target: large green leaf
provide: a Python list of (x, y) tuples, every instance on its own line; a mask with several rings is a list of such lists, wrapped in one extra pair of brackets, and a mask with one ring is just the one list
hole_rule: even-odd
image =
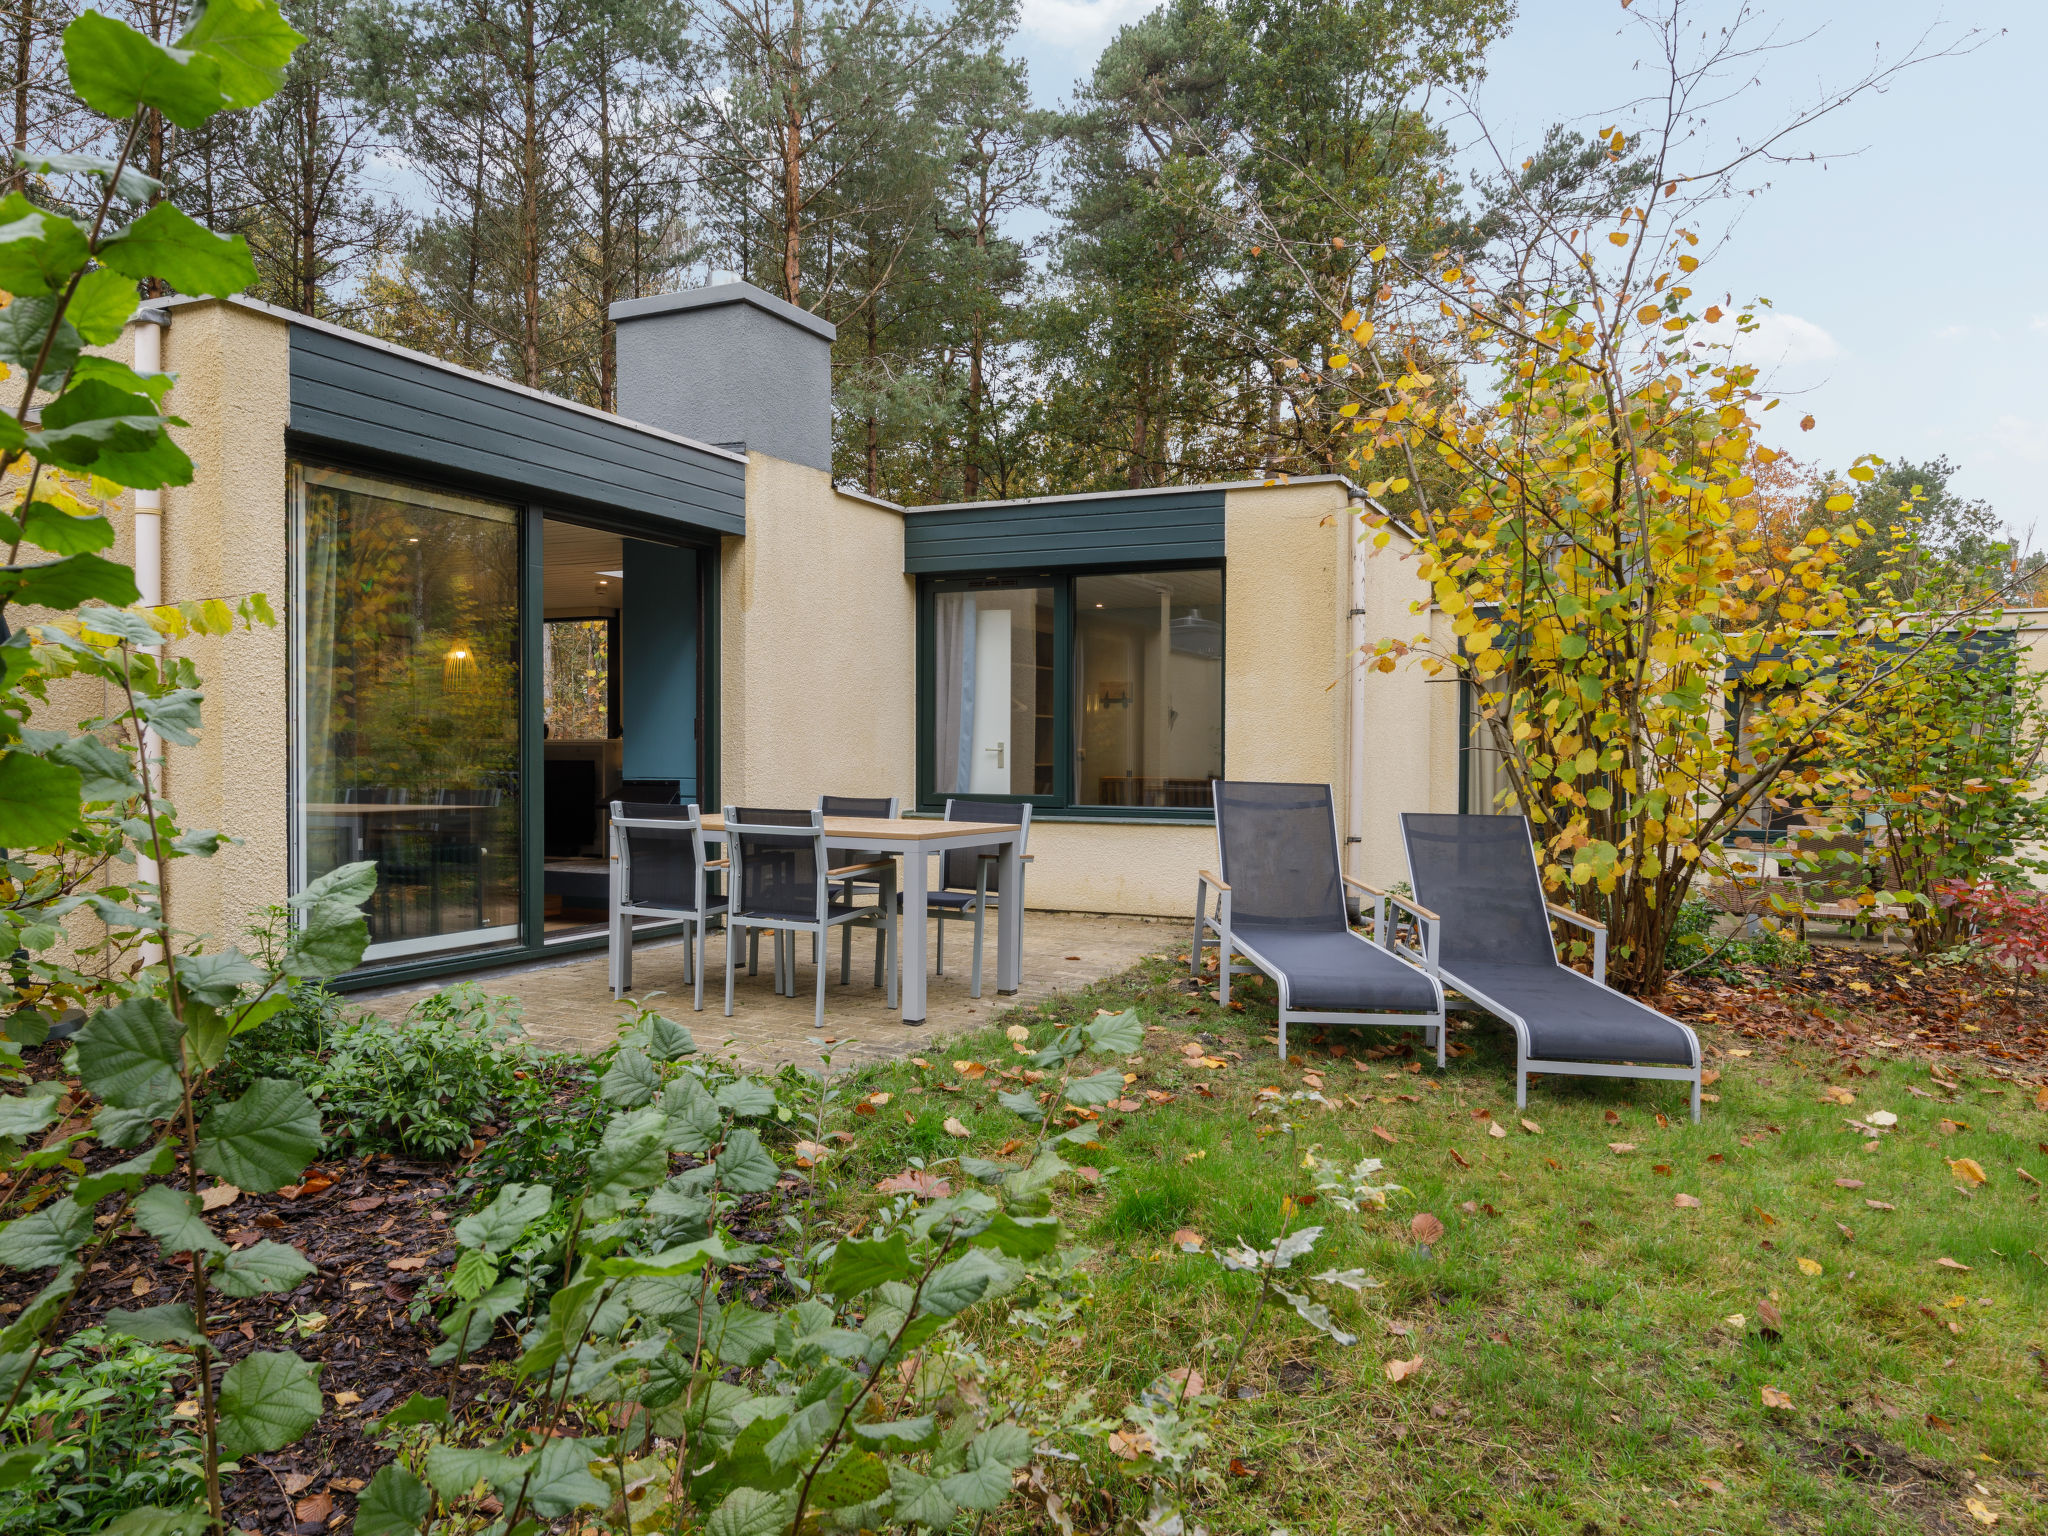
[(890, 1491), (887, 1467), (872, 1451), (854, 1450), (845, 1454), (814, 1479), (811, 1489), (812, 1502), (815, 1507), (827, 1509), (842, 1509), (850, 1505), (867, 1504), (882, 1497)]
[(86, 104), (107, 117), (125, 121), (141, 106), (153, 107), (182, 129), (195, 129), (228, 103), (220, 85), (220, 65), (215, 59), (159, 44), (126, 24), (88, 9), (65, 28), (63, 48), (72, 89)]
[(668, 1123), (667, 1144), (671, 1150), (700, 1155), (717, 1144), (724, 1125), (715, 1103), (694, 1075), (684, 1074), (671, 1081), (662, 1091), (659, 1102)]
[(648, 1057), (638, 1050), (629, 1047), (620, 1050), (599, 1082), (600, 1096), (605, 1103), (624, 1109), (633, 1109), (649, 1103), (661, 1085), (659, 1077)]
[(641, 1029), (645, 1052), (656, 1061), (675, 1061), (698, 1050), (693, 1036), (686, 1027), (662, 1015), (652, 1014), (644, 1019)]
[(1054, 1216), (1019, 1218), (999, 1212), (986, 1229), (974, 1238), (975, 1246), (994, 1248), (1011, 1258), (1028, 1261), (1044, 1257), (1056, 1248), (1061, 1230), (1060, 1222)]
[(47, 1203), (29, 1214), (0, 1226), (0, 1265), (18, 1269), (35, 1269), (58, 1266), (66, 1262), (93, 1234), (92, 1212), (67, 1196)]
[(264, 984), (268, 975), (238, 949), (231, 947), (217, 952), (176, 957), (174, 964), (180, 988), (188, 997), (210, 1007), (224, 1008), (236, 1001), (245, 986)]
[(100, 246), (99, 257), (108, 266), (133, 280), (160, 279), (184, 294), (230, 296), (253, 284), (258, 277), (244, 236), (222, 237), (205, 228), (170, 202), (160, 202)]
[(732, 1490), (713, 1512), (705, 1526), (705, 1536), (781, 1536), (796, 1512), (796, 1494), (793, 1488), (775, 1492), (749, 1487), (739, 1487)]
[(302, 1437), (319, 1419), (323, 1402), (317, 1382), (318, 1369), (290, 1352), (253, 1352), (228, 1369), (221, 1380), (216, 1397), (221, 1453), (231, 1457), (280, 1449)]
[(89, 257), (85, 233), (68, 217), (36, 208), (19, 191), (0, 199), (0, 288), (17, 297), (46, 295), (63, 288)]
[(359, 907), (375, 889), (376, 869), (374, 862), (364, 861), (340, 867), (317, 880), (289, 902), (298, 915), (284, 958), (283, 969), (292, 976), (316, 979), (340, 974), (357, 966), (368, 943), (368, 927)]
[(98, 1536), (203, 1536), (212, 1529), (212, 1520), (205, 1504), (199, 1503), (176, 1508), (145, 1506), (130, 1510), (99, 1529)]
[(1088, 1106), (1105, 1104), (1120, 1097), (1124, 1086), (1122, 1072), (1112, 1068), (1094, 1074), (1088, 1077), (1068, 1082), (1064, 1090), (1064, 1100), (1077, 1105)]
[(206, 1336), (198, 1329), (192, 1308), (186, 1303), (174, 1303), (133, 1311), (112, 1308), (103, 1315), (102, 1326), (115, 1334), (153, 1344), (178, 1343), (197, 1348), (206, 1343)]
[(306, 910), (318, 905), (329, 904), (358, 908), (374, 894), (377, 881), (377, 867), (374, 861), (364, 860), (341, 865), (310, 881), (300, 893), (290, 899), (289, 905), (295, 909)]
[(138, 292), (135, 281), (109, 267), (97, 267), (80, 280), (66, 307), (65, 319), (86, 343), (96, 346), (109, 345), (120, 337), (127, 321), (137, 310)]
[(937, 1435), (937, 1420), (929, 1415), (910, 1419), (872, 1423), (856, 1423), (850, 1427), (857, 1442), (883, 1450), (900, 1453), (928, 1448)]
[(753, 1130), (742, 1127), (731, 1132), (715, 1161), (719, 1182), (726, 1191), (738, 1193), (761, 1193), (773, 1188), (778, 1177), (778, 1169)]
[(445, 1424), (448, 1420), (448, 1400), (414, 1392), (406, 1401), (383, 1416), (377, 1423), (380, 1429), (426, 1423)]
[(960, 1257), (943, 1266), (928, 1278), (919, 1294), (921, 1311), (938, 1317), (950, 1317), (982, 1298), (993, 1284), (1010, 1273), (997, 1259), (982, 1249), (970, 1249)]
[(943, 1532), (950, 1524), (959, 1507), (945, 1492), (941, 1481), (899, 1464), (889, 1468), (896, 1521), (906, 1525), (921, 1525)]
[(773, 1090), (754, 1078), (739, 1078), (722, 1085), (715, 1094), (715, 1102), (719, 1108), (741, 1118), (749, 1118), (774, 1112), (777, 1103)]
[(358, 1498), (353, 1526), (354, 1536), (414, 1536), (425, 1523), (433, 1508), (433, 1493), (418, 1477), (396, 1462), (381, 1467)]
[(246, 1298), (262, 1293), (276, 1293), (290, 1290), (318, 1271), (297, 1248), (274, 1241), (266, 1240), (229, 1254), (213, 1277), (214, 1286), (229, 1297)]
[(69, 470), (90, 470), (124, 485), (147, 489), (191, 483), (192, 463), (164, 430), (171, 420), (158, 414), (154, 400), (122, 389), (99, 377), (75, 383), (43, 410), (39, 430), (29, 433), (26, 441), (38, 457)]
[(451, 1503), (466, 1496), (481, 1482), (508, 1495), (515, 1492), (533, 1458), (532, 1452), (516, 1457), (492, 1450), (439, 1443), (427, 1451), (424, 1467), (426, 1479), (443, 1498)]
[(40, 154), (15, 150), (12, 157), (14, 162), (33, 175), (91, 174), (104, 183), (114, 180), (118, 195), (131, 202), (145, 202), (162, 188), (162, 182), (148, 176), (130, 164), (95, 155), (79, 153)]
[(257, 1080), (238, 1100), (211, 1110), (201, 1128), (196, 1158), (201, 1168), (246, 1190), (266, 1193), (296, 1182), (321, 1146), (320, 1121), (314, 1106), (297, 1083), (267, 1078)]
[(292, 53), (305, 38), (284, 21), (274, 0), (209, 0), (187, 32), (178, 41), (180, 47), (210, 59), (217, 65), (219, 87), (228, 108), (246, 108), (265, 101), (279, 89)]
[(48, 562), (10, 568), (0, 578), (0, 597), (9, 602), (67, 612), (94, 600), (121, 608), (138, 601), (139, 595), (132, 568), (88, 551)]
[(226, 1247), (203, 1219), (198, 1196), (165, 1184), (155, 1184), (144, 1190), (134, 1201), (133, 1210), (138, 1225), (156, 1240), (166, 1256), (194, 1252), (215, 1253), (226, 1252)]
[(585, 1506), (602, 1506), (610, 1500), (609, 1490), (587, 1470), (594, 1455), (591, 1446), (573, 1438), (550, 1438), (543, 1443), (527, 1487), (527, 1497), (533, 1509), (545, 1518), (557, 1518)]
[(908, 1279), (917, 1268), (910, 1257), (904, 1235), (899, 1231), (879, 1239), (849, 1239), (839, 1242), (824, 1272), (817, 1280), (818, 1288), (829, 1295), (845, 1299), (863, 1294), (889, 1281)]
[(496, 1253), (509, 1250), (529, 1224), (545, 1215), (552, 1205), (553, 1193), (549, 1186), (511, 1183), (500, 1189), (490, 1206), (465, 1218), (454, 1226), (454, 1234), (461, 1245)]
[(48, 757), (74, 769), (80, 774), (82, 800), (89, 803), (123, 803), (141, 787), (133, 771), (131, 758), (109, 746), (97, 736), (88, 733), (76, 736), (50, 750)]
[(85, 343), (69, 318), (58, 319), (58, 295), (16, 296), (0, 313), (0, 361), (24, 374), (40, 365), (39, 379), (49, 386), (62, 379), (75, 362)]
[(58, 1118), (58, 1096), (49, 1094), (10, 1095), (0, 1095), (0, 1137), (17, 1138), (29, 1136), (41, 1131)]
[(657, 1109), (647, 1108), (613, 1116), (607, 1126), (599, 1147), (592, 1156), (587, 1183), (591, 1194), (614, 1194), (661, 1182), (668, 1169), (667, 1121)]
[(23, 751), (0, 752), (0, 846), (15, 850), (48, 847), (62, 840), (78, 824), (81, 806), (79, 775), (75, 769)]
[(1094, 1049), (1105, 1054), (1128, 1055), (1140, 1050), (1143, 1043), (1143, 1024), (1136, 1011), (1128, 1009), (1120, 1013), (1099, 1015), (1082, 1027)]

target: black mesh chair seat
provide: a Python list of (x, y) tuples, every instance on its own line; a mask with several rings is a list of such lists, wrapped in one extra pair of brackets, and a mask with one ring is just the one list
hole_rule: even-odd
[(1457, 968), (1454, 986), (1469, 986), (1515, 1012), (1528, 1028), (1531, 1057), (1548, 1060), (1593, 1062), (1619, 1060), (1688, 1066), (1694, 1061), (1690, 1035), (1679, 1025), (1639, 1003), (1563, 966), (1535, 967), (1463, 963)]
[[(879, 857), (857, 862), (828, 848), (821, 809), (726, 807), (724, 824), (733, 885), (729, 896), (725, 1013), (733, 1013), (735, 965), (742, 931), (752, 943), (763, 928), (772, 931), (777, 992), (795, 996), (796, 935), (810, 934), (818, 970), (814, 1027), (823, 1028), (826, 981), (825, 940), (832, 927), (871, 926), (878, 932), (877, 983), (886, 986), (890, 1006), (895, 1006), (895, 946), (897, 915), (894, 860)], [(870, 906), (858, 903), (854, 881), (835, 877), (835, 871), (878, 883), (882, 899)], [(842, 949), (842, 983), (846, 979), (847, 951)]]
[(671, 919), (685, 924), (684, 979), (695, 983), (695, 1008), (701, 1012), (706, 926), (726, 912), (726, 902), (709, 876), (698, 807), (615, 801), (610, 806), (609, 835), (613, 865), (609, 950), (613, 996), (621, 996), (631, 987), (635, 918)]
[(1302, 1011), (1413, 1012), (1434, 1015), (1439, 1009), (1439, 994), (1426, 975), (1347, 929), (1319, 931), (1238, 924), (1232, 926), (1237, 946), (1287, 974), (1291, 1008)]
[[(935, 971), (943, 976), (945, 932), (948, 921), (973, 921), (973, 949), (970, 971), (970, 997), (981, 997), (986, 914), (991, 907), (1003, 904), (1000, 845), (982, 845), (946, 850), (940, 857), (940, 886), (926, 894), (927, 913), (938, 920)], [(1012, 801), (980, 801), (956, 798), (946, 800), (944, 816), (948, 822), (973, 822), (1019, 826), (1022, 830), (1017, 852), (1023, 869), (1030, 827), (1031, 805)]]
[(1682, 1080), (1692, 1083), (1691, 1118), (1699, 1120), (1701, 1052), (1691, 1029), (1604, 985), (1605, 932), (1596, 925), (1595, 974), (1590, 978), (1559, 963), (1550, 927), (1553, 917), (1540, 877), (1528, 824), (1521, 816), (1404, 813), (1401, 819), (1415, 896), (1441, 918), (1440, 959), (1443, 981), (1501, 1015), (1516, 1033), (1517, 1104), (1525, 1104), (1530, 1072)]
[(1328, 784), (1216, 781), (1212, 785), (1221, 873), (1216, 918), (1208, 916), (1208, 876), (1198, 882), (1197, 914), (1190, 963), (1196, 972), (1207, 936), (1214, 932), (1219, 946), (1220, 995), (1227, 1002), (1235, 954), (1272, 977), (1281, 992), (1278, 1013), (1279, 1051), (1284, 1060), (1290, 1023), (1395, 1025), (1422, 1028), (1444, 1064), (1444, 1008), (1442, 988), (1427, 971), (1351, 929), (1332, 793)]

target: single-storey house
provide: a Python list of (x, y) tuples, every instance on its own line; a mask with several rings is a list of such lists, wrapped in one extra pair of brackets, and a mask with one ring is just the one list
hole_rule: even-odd
[(374, 857), (382, 874), (359, 984), (397, 982), (603, 944), (607, 871), (604, 808), (612, 800), (809, 807), (820, 793), (899, 797), (907, 815), (940, 815), (949, 795), (1032, 803), (1030, 907), (1185, 916), (1215, 845), (1207, 782), (1217, 776), (1333, 784), (1349, 873), (1377, 884), (1404, 878), (1397, 813), (1491, 808), (1491, 783), (1458, 682), (1353, 666), (1359, 645), (1418, 630), (1416, 565), (1359, 540), (1364, 495), (1338, 476), (903, 509), (831, 483), (831, 325), (741, 282), (617, 304), (620, 414), (611, 415), (251, 300), (169, 300), (145, 308), (119, 345), (178, 377), (169, 403), (198, 472), (192, 485), (132, 499), (118, 549), (151, 602), (266, 593), (282, 621), (276, 630), (177, 641), (208, 682), (203, 742), (171, 753), (167, 788), (187, 825), (220, 827), (243, 840), (210, 860), (181, 860), (167, 882), (174, 924), (227, 937), (337, 863)]

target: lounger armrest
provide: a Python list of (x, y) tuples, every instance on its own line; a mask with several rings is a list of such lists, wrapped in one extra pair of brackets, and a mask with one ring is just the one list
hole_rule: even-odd
[(1546, 903), (1547, 911), (1553, 918), (1583, 927), (1589, 930), (1603, 933), (1607, 931), (1605, 924), (1570, 909)]
[(1344, 884), (1357, 890), (1376, 897), (1385, 897), (1389, 892), (1346, 875), (1341, 877)]
[(893, 868), (893, 860), (882, 860), (871, 862), (835, 867), (828, 870), (828, 877), (832, 879), (844, 879), (872, 873), (880, 873)]
[(1198, 877), (1210, 886), (1220, 891), (1231, 891), (1231, 886), (1214, 873), (1208, 870), (1201, 870)]
[(721, 858), (716, 860), (706, 861), (704, 865), (705, 870), (718, 869), (725, 869), (730, 867), (730, 858)]

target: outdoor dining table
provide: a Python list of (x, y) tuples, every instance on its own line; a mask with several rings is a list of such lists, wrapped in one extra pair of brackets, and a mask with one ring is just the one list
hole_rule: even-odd
[[(1014, 993), (1020, 987), (1021, 965), (1023, 864), (1019, 852), (1024, 829), (1012, 824), (914, 819), (861, 818), (828, 816), (822, 819), (828, 849), (901, 855), (902, 941), (901, 1013), (906, 1025), (922, 1024), (926, 1016), (926, 954), (930, 856), (958, 849), (993, 846), (999, 850), (996, 986), (999, 993)], [(724, 841), (723, 815), (704, 814), (701, 825), (707, 840)]]

